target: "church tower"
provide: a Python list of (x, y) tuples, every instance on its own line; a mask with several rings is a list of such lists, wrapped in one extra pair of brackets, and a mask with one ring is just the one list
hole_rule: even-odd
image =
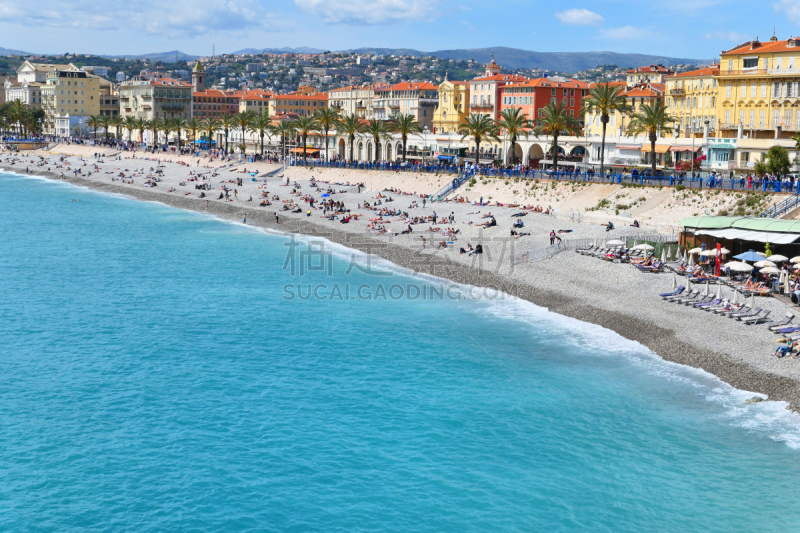
[(192, 78), (193, 92), (201, 92), (206, 90), (206, 73), (200, 61), (198, 60), (195, 65), (192, 72)]
[(501, 68), (496, 64), (495, 59), (493, 53), (491, 61), (486, 67), (485, 72), (485, 77), (490, 77), (501, 74)]

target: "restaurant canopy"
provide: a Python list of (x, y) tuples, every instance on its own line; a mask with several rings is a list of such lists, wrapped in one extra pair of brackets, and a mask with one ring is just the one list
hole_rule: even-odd
[(685, 218), (679, 224), (689, 231), (693, 232), (697, 236), (707, 235), (719, 239), (740, 240), (778, 244), (791, 244), (800, 239), (800, 221), (766, 218), (707, 216)]
[[(655, 153), (663, 154), (669, 151), (671, 145), (658, 145), (658, 143), (655, 147)], [(651, 152), (651, 148), (650, 144), (642, 145), (641, 151), (647, 153)]]

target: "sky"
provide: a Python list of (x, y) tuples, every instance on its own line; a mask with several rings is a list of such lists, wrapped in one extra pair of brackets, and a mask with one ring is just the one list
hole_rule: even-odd
[(539, 51), (605, 51), (654, 54), (682, 58), (708, 59), (717, 57), (720, 51), (754, 38), (768, 39), (774, 31), (781, 40), (800, 33), (800, 0), (600, 0), (555, 2), (544, 0), (504, 0), (496, 3), (467, 0), (285, 0), (281, 2), (262, 0), (104, 0), (38, 0), (31, 4), (10, 0), (0, 0), (0, 47), (37, 53), (142, 54), (178, 50), (194, 55), (211, 55), (213, 45), (219, 55), (247, 48), (309, 47), (336, 51), (363, 47), (410, 48), (423, 51), (500, 46)]

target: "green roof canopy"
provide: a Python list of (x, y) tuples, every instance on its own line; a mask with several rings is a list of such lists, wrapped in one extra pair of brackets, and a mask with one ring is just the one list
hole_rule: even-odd
[(800, 234), (800, 221), (768, 218), (738, 217), (708, 216), (703, 216), (699, 217), (691, 217), (680, 221), (680, 225), (687, 229), (702, 230), (735, 229), (759, 232), (794, 234)]

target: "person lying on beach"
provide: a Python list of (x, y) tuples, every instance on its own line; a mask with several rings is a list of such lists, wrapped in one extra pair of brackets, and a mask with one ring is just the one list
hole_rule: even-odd
[(476, 226), (487, 227), (485, 228), (497, 226), (497, 223), (495, 218), (493, 216), (490, 221), (487, 222), (482, 224), (479, 224)]
[(447, 242), (445, 241), (440, 241), (438, 245), (437, 246), (437, 250), (447, 248)]
[(440, 231), (441, 228), (439, 227), (429, 227), (427, 231), (432, 232), (436, 232)]
[(528, 214), (526, 213), (514, 213), (516, 214), (512, 214), (511, 217), (524, 217)]
[[(775, 357), (782, 358), (792, 352), (798, 342), (787, 339), (786, 344), (782, 346), (777, 347), (774, 353)], [(792, 357), (796, 359), (799, 354), (800, 356), (800, 352), (799, 352)]]

